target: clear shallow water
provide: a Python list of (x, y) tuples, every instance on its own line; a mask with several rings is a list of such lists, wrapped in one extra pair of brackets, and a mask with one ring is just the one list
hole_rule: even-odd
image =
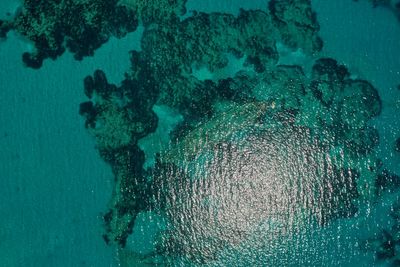
[(381, 157), (388, 158), (388, 167), (394, 171), (400, 167), (400, 157), (392, 152), (392, 146), (399, 133), (399, 119), (398, 121), (400, 92), (397, 87), (400, 79), (400, 62), (396, 56), (400, 43), (400, 28), (395, 16), (389, 10), (382, 7), (371, 9), (369, 3), (363, 2), (349, 4), (347, 0), (335, 1), (335, 7), (341, 12), (332, 12), (329, 6), (319, 1), (313, 1), (314, 8), (318, 14), (318, 19), (321, 25), (321, 35), (325, 42), (324, 50), (325, 54), (330, 55), (342, 62), (359, 77), (371, 81), (379, 90), (380, 95), (384, 104), (382, 114), (372, 122), (377, 126), (382, 140), (380, 147), (382, 152)]
[(114, 259), (114, 252), (106, 246), (101, 237), (102, 231), (101, 214), (106, 206), (112, 190), (113, 176), (109, 166), (102, 161), (94, 148), (95, 144), (83, 127), (83, 121), (78, 113), (79, 103), (85, 99), (82, 89), (82, 79), (100, 66), (106, 71), (110, 80), (117, 83), (123, 78), (123, 72), (129, 65), (127, 54), (132, 47), (138, 47), (137, 40), (139, 31), (118, 42), (112, 40), (96, 53), (96, 58), (77, 63), (69, 53), (54, 62), (46, 62), (44, 67), (37, 71), (26, 68), (21, 61), (21, 55), (31, 44), (10, 33), (6, 42), (2, 41), (0, 45), (0, 59), (2, 66), (0, 72), (1, 88), (1, 138), (0, 167), (1, 211), (4, 215), (0, 221), (1, 245), (1, 257), (0, 266), (118, 266)]
[[(101, 237), (102, 231), (100, 213), (104, 211), (112, 191), (113, 175), (110, 169), (99, 157), (92, 140), (85, 131), (82, 120), (77, 113), (79, 103), (85, 100), (82, 88), (82, 79), (98, 68), (104, 69), (109, 81), (118, 84), (123, 78), (123, 72), (129, 69), (128, 50), (139, 47), (140, 30), (121, 40), (112, 40), (95, 53), (95, 57), (76, 63), (68, 53), (54, 62), (46, 60), (43, 68), (36, 71), (23, 67), (20, 57), (22, 52), (29, 48), (29, 44), (11, 35), (6, 42), (0, 43), (1, 62), (6, 62), (1, 69), (1, 123), (3, 131), (1, 157), (1, 210), (4, 215), (1, 220), (2, 251), (6, 256), (0, 262), (4, 266), (118, 266), (112, 248), (106, 247)], [(377, 126), (381, 137), (380, 154), (390, 170), (398, 172), (399, 155), (393, 152), (393, 143), (399, 132), (397, 115), (399, 95), (396, 86), (400, 81), (398, 72), (400, 63), (395, 56), (399, 47), (400, 25), (386, 9), (373, 9), (366, 3), (348, 3), (343, 0), (334, 4), (320, 1), (312, 2), (321, 25), (321, 36), (325, 42), (324, 55), (329, 55), (348, 66), (351, 72), (370, 81), (378, 88), (384, 104), (381, 116), (373, 120), (373, 124)], [(372, 266), (373, 253), (363, 254), (357, 245), (360, 236), (367, 236), (377, 228), (383, 227), (387, 222), (389, 206), (395, 196), (392, 194), (362, 209), (356, 218), (339, 220), (323, 228), (311, 224), (300, 233), (291, 234), (291, 240), (270, 240), (275, 234), (268, 234), (268, 225), (260, 225), (254, 242), (249, 241), (236, 248), (223, 252), (221, 260), (209, 265), (222, 266), (316, 266), (320, 265), (361, 266)], [(142, 214), (128, 240), (128, 246), (144, 253), (152, 240), (155, 229), (165, 227), (165, 222), (156, 215)], [(248, 197), (238, 194), (239, 201), (229, 201), (221, 216), (226, 225), (235, 225), (241, 229), (229, 229), (227, 236), (233, 236), (229, 231), (244, 231), (253, 215), (248, 213), (253, 207), (239, 208), (244, 211), (236, 215), (232, 210), (232, 204), (265, 205), (263, 197), (247, 202), (242, 199)], [(234, 11), (233, 5), (214, 6), (209, 2), (198, 7), (194, 1), (188, 1), (188, 9), (194, 9)], [(245, 8), (260, 8), (259, 0), (253, 6), (246, 2)], [(172, 214), (187, 214), (178, 209), (171, 209)], [(267, 248), (277, 249), (270, 252), (262, 243), (269, 240)], [(258, 190), (247, 193), (264, 196)], [(190, 216), (183, 216), (183, 220), (193, 220)], [(257, 171), (260, 164), (250, 165)], [(189, 236), (189, 243), (193, 241), (196, 235)], [(272, 163), (278, 159), (272, 152)], [(170, 119), (172, 113), (164, 112)], [(376, 265), (386, 265), (385, 260)], [(196, 208), (187, 212), (196, 213)], [(258, 162), (250, 156), (251, 162)], [(349, 16), (353, 19), (346, 23)], [(285, 185), (279, 182), (277, 187)], [(254, 254), (261, 260), (255, 260)], [(235, 216), (229, 216), (231, 211)]]

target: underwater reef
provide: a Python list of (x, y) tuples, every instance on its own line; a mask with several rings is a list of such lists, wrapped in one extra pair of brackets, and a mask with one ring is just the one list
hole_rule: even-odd
[[(400, 22), (400, 1), (396, 0), (368, 0), (372, 5), (375, 9), (377, 7), (381, 7), (389, 9), (397, 18)], [(354, 0), (353, 1), (357, 2), (360, 0)]]
[[(375, 193), (392, 185), (383, 181), (376, 165), (379, 160), (373, 152), (379, 142), (378, 132), (367, 123), (380, 114), (382, 106), (378, 91), (368, 81), (352, 78), (347, 68), (331, 58), (317, 58), (323, 42), (318, 36), (319, 25), (308, 1), (271, 1), (265, 10), (241, 10), (239, 15), (194, 12), (182, 21), (177, 16), (153, 21), (143, 32), (141, 51), (131, 51), (130, 57), (132, 65), (120, 87), (108, 84), (104, 74), (100, 70), (85, 79), (84, 86), (87, 95), (95, 100), (81, 104), (80, 113), (86, 117), (86, 126), (95, 138), (101, 155), (113, 167), (116, 183), (109, 210), (104, 217), (106, 231), (104, 238), (107, 242), (125, 246), (139, 213), (152, 212), (164, 217), (168, 221), (166, 229), (161, 230), (149, 261), (161, 261), (168, 265), (213, 262), (223, 251), (242, 244), (253, 233), (256, 223), (270, 217), (283, 222), (287, 219), (270, 214), (292, 214), (296, 221), (308, 214), (322, 227), (337, 219), (353, 217), (358, 211), (358, 205), (362, 200), (375, 197)], [(155, 155), (155, 164), (144, 169), (146, 148), (140, 146), (140, 140), (154, 133), (162, 119), (155, 114), (154, 107), (170, 107), (183, 116), (183, 120), (169, 134), (169, 140)], [(292, 49), (301, 49), (305, 54), (316, 58), (310, 74), (306, 74), (301, 65), (279, 65), (278, 42)], [(227, 67), (232, 57), (242, 62), (241, 70), (227, 77), (199, 78), (196, 72), (203, 68), (215, 73)], [(285, 190), (293, 191), (293, 195), (307, 196), (302, 199), (282, 199), (283, 203), (269, 202)], [(277, 162), (280, 157), (297, 166), (305, 164), (310, 168), (299, 167), (300, 176)], [(258, 185), (232, 193), (238, 184), (248, 187), (248, 180)], [(290, 183), (301, 184), (309, 190), (301, 191)], [(284, 206), (291, 210), (278, 210)], [(245, 195), (254, 196), (250, 201)], [(300, 180), (289, 182), (296, 177)], [(242, 214), (249, 209), (250, 214)]]
[(400, 152), (400, 137), (396, 139), (395, 146), (395, 150), (396, 152)]
[[(134, 149), (128, 154), (120, 151), (136, 147), (139, 139), (154, 131), (157, 125), (157, 118), (152, 110), (153, 105), (165, 105), (175, 109), (184, 116), (184, 120), (171, 140), (184, 138), (196, 125), (216, 116), (216, 104), (224, 102), (226, 106), (250, 103), (256, 101), (251, 91), (246, 93), (240, 88), (234, 88), (225, 80), (200, 80), (191, 74), (195, 65), (204, 66), (211, 70), (224, 68), (228, 62), (227, 55), (230, 53), (239, 58), (245, 58), (244, 65), (253, 67), (257, 74), (270, 69), (274, 69), (278, 59), (278, 53), (276, 49), (276, 41), (281, 39), (289, 45), (300, 44), (304, 46), (304, 51), (312, 54), (321, 49), (321, 41), (317, 35), (318, 25), (307, 1), (298, 1), (299, 8), (308, 11), (309, 17), (304, 17), (304, 25), (312, 39), (303, 40), (303, 35), (297, 35), (293, 28), (300, 27), (297, 21), (293, 21), (277, 3), (269, 5), (274, 17), (263, 11), (243, 11), (236, 17), (232, 15), (219, 13), (197, 13), (180, 22), (177, 17), (172, 21), (159, 21), (157, 26), (146, 27), (142, 39), (142, 51), (131, 51), (132, 69), (126, 74), (126, 78), (120, 87), (108, 84), (103, 72), (97, 70), (93, 76), (86, 77), (84, 84), (86, 94), (95, 100), (81, 104), (80, 113), (86, 117), (86, 126), (96, 139), (100, 153), (114, 168), (115, 157), (124, 162), (131, 162), (136, 155), (138, 163), (143, 161), (140, 149)], [(151, 176), (144, 179), (146, 171), (137, 167), (133, 172), (116, 167), (116, 187), (112, 208), (106, 217), (107, 231), (105, 239), (123, 245), (126, 241), (127, 234), (132, 230), (134, 220), (138, 212), (150, 208), (143, 199), (137, 208), (137, 201), (124, 199), (122, 189), (127, 189), (129, 183), (134, 187), (147, 189), (152, 187)], [(240, 127), (252, 125), (255, 121), (248, 121), (245, 114), (236, 124)], [(280, 31), (273, 21), (285, 21), (286, 26)], [(139, 186), (133, 177), (138, 177), (144, 184)], [(249, 86), (244, 82), (240, 87)], [(133, 191), (128, 191), (132, 199)], [(125, 208), (115, 210), (116, 206)], [(271, 99), (262, 99), (266, 103)], [(125, 188), (119, 187), (121, 182)], [(225, 37), (223, 33), (230, 32)]]
[[(309, 0), (267, 0), (263, 10), (242, 10), (237, 14), (192, 12), (186, 15), (185, 0), (144, 1), (140, 0), (91, 0), (25, 0), (22, 8), (11, 21), (0, 21), (0, 37), (6, 37), (8, 31), (14, 30), (35, 44), (35, 51), (23, 54), (22, 59), (29, 68), (40, 68), (45, 58), (55, 59), (67, 50), (78, 60), (91, 55), (112, 36), (120, 38), (136, 30), (139, 24), (144, 26), (140, 51), (132, 50), (128, 56), (132, 65), (119, 86), (109, 83), (105, 74), (100, 68), (83, 80), (83, 90), (88, 99), (80, 105), (79, 112), (85, 119), (85, 127), (95, 140), (100, 155), (112, 168), (115, 183), (108, 209), (103, 216), (105, 242), (119, 248), (121, 261), (130, 266), (140, 263), (164, 266), (199, 266), (222, 259), (225, 252), (234, 251), (250, 240), (261, 244), (267, 235), (288, 236), (292, 225), (303, 227), (308, 221), (320, 227), (326, 227), (338, 220), (355, 217), (363, 203), (376, 200), (400, 188), (400, 177), (386, 170), (375, 152), (380, 142), (379, 133), (369, 122), (381, 114), (382, 104), (378, 91), (369, 81), (355, 78), (345, 66), (333, 58), (320, 55), (324, 43), (318, 34), (319, 25)], [(166, 224), (157, 231), (152, 253), (133, 256), (129, 252), (128, 240), (133, 232), (137, 217), (147, 212), (163, 218)], [(393, 227), (368, 243), (367, 250), (373, 250), (378, 259), (389, 259), (398, 264), (394, 242), (400, 242), (397, 209), (393, 213)], [(299, 51), (312, 61), (311, 71), (300, 65), (280, 64), (280, 46), (292, 51)], [(174, 127), (161, 133), (168, 141), (163, 143), (154, 137), (166, 119), (157, 112), (164, 109), (172, 110), (182, 118)], [(156, 149), (142, 144), (144, 139), (154, 144)], [(227, 72), (233, 62), (238, 70)], [(395, 150), (400, 151), (400, 141), (396, 140)]]
[[(113, 0), (96, 0), (92, 1), (78, 0), (24, 0), (22, 8), (17, 12), (11, 21), (0, 21), (0, 37), (6, 37), (7, 32), (12, 29), (34, 43), (35, 51), (23, 53), (22, 59), (27, 66), (36, 69), (41, 67), (44, 60), (48, 58), (55, 59), (67, 50), (74, 54), (75, 59), (80, 60), (84, 57), (93, 55), (95, 50), (108, 41), (111, 36), (122, 38), (128, 33), (136, 30), (139, 20), (148, 23), (161, 18), (165, 19), (174, 12), (180, 14), (185, 12), (183, 8), (184, 2), (178, 1), (174, 4), (170, 1), (157, 1), (158, 8), (155, 13), (152, 1), (130, 0), (123, 1)], [(161, 14), (157, 11), (164, 10)]]

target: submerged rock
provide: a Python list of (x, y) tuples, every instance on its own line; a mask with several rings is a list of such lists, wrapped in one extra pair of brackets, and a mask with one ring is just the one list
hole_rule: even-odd
[(10, 22), (2, 20), (0, 20), (0, 38), (4, 38), (6, 37), (8, 32), (12, 29), (12, 26)]
[(140, 20), (143, 25), (147, 26), (153, 23), (168, 23), (173, 17), (184, 15), (186, 12), (185, 3), (186, 5), (187, 0), (160, 0), (156, 1), (138, 0), (121, 0), (117, 3), (121, 6), (124, 6), (133, 10), (135, 14), (138, 14)]
[[(193, 66), (205, 66), (212, 71), (225, 67), (228, 63), (227, 54), (231, 52), (247, 58), (249, 63), (254, 65), (261, 70), (277, 62), (278, 58), (278, 54), (275, 45), (275, 34), (276, 30), (271, 23), (270, 18), (267, 13), (259, 10), (248, 11), (242, 10), (238, 17), (230, 14), (214, 13), (195, 13), (181, 22), (176, 20), (162, 27), (154, 27), (145, 31), (142, 39), (143, 57), (150, 59), (157, 73), (161, 72), (163, 79), (172, 79), (176, 76), (186, 73), (191, 73)], [(170, 64), (163, 64), (170, 61)]]
[(149, 208), (147, 175), (143, 167), (145, 160), (144, 153), (137, 145), (139, 139), (155, 131), (159, 119), (152, 110), (157, 92), (151, 81), (151, 76), (145, 74), (145, 67), (139, 71), (141, 75), (140, 79), (132, 79), (126, 78), (119, 87), (108, 83), (105, 73), (97, 69), (92, 76), (87, 76), (84, 80), (84, 86), (85, 94), (93, 100), (80, 104), (80, 114), (84, 116), (86, 120), (85, 124), (88, 130), (96, 140), (96, 144), (101, 156), (112, 168), (115, 178), (115, 186), (109, 210), (104, 217), (105, 229), (104, 240), (108, 243), (113, 243), (123, 247), (134, 226), (134, 222), (138, 213)]
[(254, 86), (252, 91), (253, 95), (257, 99), (268, 100), (274, 103), (274, 110), (284, 110), (286, 111), (291, 110), (299, 110), (301, 107), (301, 100), (306, 94), (307, 80), (301, 67), (297, 66), (279, 65), (274, 70), (263, 73), (261, 80)]
[[(400, 22), (400, 1), (396, 0), (369, 0), (374, 8), (379, 7), (383, 7), (389, 9), (398, 19)], [(352, 0), (357, 2), (360, 0)]]
[(145, 177), (145, 173), (142, 167), (145, 160), (143, 151), (136, 145), (130, 145), (112, 150), (108, 149), (99, 151), (103, 159), (112, 166), (112, 169), (115, 176), (115, 186), (110, 203), (110, 209), (104, 216), (105, 233), (103, 237), (106, 242), (116, 244), (121, 247), (125, 247), (127, 238), (132, 232), (135, 219), (140, 212), (149, 209), (148, 201), (149, 187)]
[(311, 83), (310, 87), (313, 94), (324, 106), (330, 107), (341, 95), (343, 87), (344, 80), (349, 78), (349, 73), (343, 65), (339, 65), (335, 59), (329, 58), (319, 58), (314, 64), (312, 70), (312, 76), (313, 80)]
[(350, 74), (348, 71), (346, 67), (342, 65), (339, 65), (337, 61), (335, 59), (329, 58), (321, 58), (317, 60), (316, 61), (312, 68), (312, 78), (328, 82), (332, 82), (336, 83), (339, 82), (343, 82), (347, 77), (348, 79)]
[(366, 128), (352, 130), (348, 130), (344, 132), (345, 147), (353, 154), (360, 156), (364, 156), (370, 154), (378, 146), (379, 142), (379, 134), (376, 129), (369, 126), (364, 127)]
[(29, 0), (25, 0), (21, 10), (12, 21), (3, 22), (0, 31), (4, 33), (6, 29), (13, 29), (34, 43), (36, 51), (32, 53), (26, 52), (23, 57), (24, 63), (28, 66), (36, 69), (41, 67), (43, 60), (48, 58), (55, 59), (63, 53), (67, 49), (74, 54), (74, 57), (79, 60), (86, 56), (92, 56), (95, 50), (107, 41), (112, 35), (120, 38), (135, 30), (138, 24), (137, 17), (133, 11), (117, 4), (118, 0), (96, 0), (92, 1), (70, 0), (61, 1), (57, 0), (41, 0), (35, 1)]
[[(325, 151), (318, 147), (310, 140), (309, 131), (305, 128), (275, 125), (271, 122), (255, 129), (252, 123), (244, 124), (240, 121), (250, 117), (244, 114), (238, 115), (234, 108), (226, 112), (232, 115), (221, 114), (221, 119), (210, 120), (196, 129), (167, 152), (160, 155), (153, 180), (157, 206), (161, 213), (167, 217), (170, 223), (169, 230), (164, 237), (159, 249), (172, 259), (180, 258), (184, 262), (203, 264), (217, 259), (225, 249), (230, 249), (238, 246), (250, 238), (261, 225), (270, 223), (276, 225), (258, 237), (262, 239), (279, 231), (281, 239), (294, 228), (301, 227), (310, 222), (310, 216), (322, 225), (327, 224), (334, 219), (352, 217), (358, 209), (354, 201), (359, 197), (356, 184), (357, 172), (335, 166), (338, 162)], [(238, 120), (242, 127), (235, 127), (234, 120)], [(187, 155), (194, 148), (195, 155)], [(243, 137), (239, 132), (248, 132)]]
[(400, 188), (400, 176), (397, 175), (389, 172), (388, 170), (384, 170), (379, 174), (378, 174), (375, 182), (376, 194), (379, 195), (386, 191), (387, 192), (392, 193)]
[(224, 141), (229, 141), (234, 138), (235, 134), (239, 131), (244, 131), (244, 132), (250, 128), (256, 129), (258, 123), (262, 121), (269, 107), (267, 103), (259, 102), (253, 102), (240, 105), (236, 105), (234, 104), (227, 109), (219, 113), (205, 123), (198, 125), (195, 129), (179, 140), (180, 141), (167, 150), (161, 153), (164, 162), (170, 162), (179, 166), (183, 163), (197, 158), (199, 153), (204, 149), (211, 148)]
[(394, 147), (396, 152), (400, 152), (400, 137), (396, 139), (395, 143), (395, 147)]
[[(270, 1), (268, 11), (254, 10), (241, 10), (238, 16), (220, 13), (196, 13), (184, 19), (177, 17), (185, 1), (168, 1), (171, 5), (157, 14), (153, 9), (158, 4), (132, 0), (125, 0), (119, 3), (139, 17), (145, 26), (141, 42), (142, 50), (130, 52), (131, 67), (120, 86), (109, 84), (105, 74), (99, 70), (84, 79), (84, 91), (90, 101), (81, 104), (80, 113), (86, 117), (86, 125), (95, 138), (102, 158), (111, 165), (115, 176), (115, 187), (109, 210), (104, 217), (106, 232), (103, 239), (124, 248), (139, 212), (151, 210), (168, 221), (154, 252), (172, 266), (177, 259), (185, 266), (208, 263), (218, 259), (224, 251), (236, 248), (253, 240), (258, 244), (286, 240), (292, 230), (312, 225), (323, 228), (338, 219), (353, 217), (358, 211), (359, 199), (370, 199), (370, 188), (388, 187), (390, 178), (378, 177), (376, 184), (368, 179), (382, 170), (364, 162), (376, 162), (373, 153), (380, 139), (376, 130), (368, 125), (369, 121), (381, 112), (381, 102), (377, 91), (368, 81), (351, 79), (347, 68), (330, 58), (320, 58), (315, 61), (310, 78), (305, 74), (301, 66), (277, 65), (279, 57), (276, 45), (279, 41), (294, 49), (301, 49), (312, 56), (322, 49), (322, 42), (318, 36), (319, 27), (308, 0)], [(169, 120), (153, 113), (153, 105), (163, 105), (176, 111), (183, 119), (170, 136), (170, 144), (138, 148), (138, 141), (156, 130), (159, 120)], [(240, 67), (222, 78), (217, 73), (227, 67), (232, 56), (239, 58)], [(155, 164), (144, 170), (145, 157), (150, 154), (157, 159)], [(267, 246), (268, 253), (274, 253), (272, 246)], [(203, 70), (208, 73), (204, 78), (199, 73)], [(160, 6), (167, 5), (167, 1), (159, 1)], [(141, 255), (132, 254), (136, 260)]]
[(298, 48), (302, 48), (306, 53), (313, 54), (321, 50), (323, 45), (322, 39), (317, 34), (319, 30), (319, 25), (316, 19), (316, 13), (312, 11), (310, 0), (271, 0), (269, 3), (269, 9), (274, 23), (279, 30), (282, 41), (289, 47)]
[(341, 109), (341, 116), (343, 121), (352, 127), (357, 127), (359, 125), (364, 125), (370, 119), (374, 117), (379, 115), (381, 111), (381, 100), (379, 96), (378, 91), (368, 82), (364, 80), (348, 80), (345, 84), (343, 91), (343, 97)]

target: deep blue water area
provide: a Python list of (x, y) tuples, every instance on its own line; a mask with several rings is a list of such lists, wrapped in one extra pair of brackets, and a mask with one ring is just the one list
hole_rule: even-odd
[[(109, 83), (124, 87), (125, 73), (134, 69), (131, 50), (142, 51), (141, 39), (146, 27), (140, 22), (139, 27), (122, 38), (112, 37), (91, 55), (78, 62), (68, 50), (54, 60), (45, 58), (41, 69), (28, 68), (21, 59), (22, 53), (35, 51), (34, 43), (12, 29), (0, 44), (0, 267), (39, 266), (111, 266), (384, 266), (400, 266), (400, 237), (394, 237), (393, 224), (400, 226), (396, 212), (399, 194), (400, 178), (384, 178), (385, 186), (392, 189), (376, 197), (360, 192), (357, 202), (358, 212), (350, 213), (351, 201), (344, 211), (331, 203), (319, 205), (310, 200), (304, 209), (286, 200), (297, 194), (307, 199), (303, 192), (320, 183), (309, 179), (336, 171), (335, 166), (359, 166), (364, 171), (371, 158), (346, 164), (347, 157), (325, 159), (327, 152), (313, 143), (308, 144), (309, 132), (271, 123), (271, 129), (262, 128), (256, 113), (280, 105), (276, 102), (260, 103), (268, 97), (259, 92), (254, 103), (230, 103), (223, 101), (213, 106), (216, 115), (205, 115), (186, 128), (191, 130), (177, 141), (168, 139), (186, 117), (194, 118), (203, 111), (202, 106), (196, 106), (195, 111), (179, 110), (180, 106), (168, 107), (168, 93), (149, 110), (158, 120), (152, 133), (141, 136), (135, 141), (144, 154), (125, 164), (118, 161), (123, 152), (118, 151), (113, 159), (106, 162), (103, 152), (115, 149), (126, 140), (124, 132), (135, 131), (125, 125), (119, 109), (111, 110), (114, 119), (109, 127), (106, 116), (96, 124), (106, 128), (107, 133), (85, 129), (85, 119), (79, 113), (80, 103), (88, 101), (84, 91), (84, 79), (100, 68), (105, 74)], [(380, 159), (389, 173), (400, 175), (400, 154), (394, 147), (400, 135), (400, 22), (391, 9), (384, 6), (373, 8), (370, 1), (334, 0), (312, 0), (312, 6), (320, 26), (319, 35), (324, 42), (323, 50), (312, 56), (301, 49), (291, 49), (278, 41), (279, 63), (301, 65), (308, 80), (315, 58), (330, 57), (346, 67), (354, 80), (366, 80), (378, 90), (382, 107), (379, 115), (367, 122), (379, 132), (379, 141), (373, 159)], [(112, 243), (121, 239), (113, 225), (105, 230), (106, 212), (115, 208), (120, 191), (130, 186), (118, 184), (119, 177), (130, 176), (114, 166), (133, 166), (141, 162), (145, 171), (144, 180), (157, 181), (151, 190), (158, 185), (168, 193), (149, 193), (149, 210), (140, 210), (122, 246)], [(267, 0), (229, 1), (188, 0), (186, 4), (187, 13), (179, 18), (188, 18), (196, 12), (224, 12), (239, 15), (241, 8), (267, 10)], [(193, 76), (200, 81), (232, 77), (242, 66), (243, 60), (228, 56), (229, 64), (221, 70), (213, 72), (204, 65), (193, 68)], [(16, 0), (1, 0), (0, 5), (0, 19), (10, 19), (22, 4)], [(333, 206), (346, 216), (326, 215), (334, 218), (331, 223), (325, 223), (324, 211)], [(201, 179), (226, 172), (233, 180), (210, 181)], [(226, 158), (243, 158), (247, 163), (231, 160), (240, 166), (239, 172)], [(158, 237), (164, 241), (161, 254), (151, 252), (157, 248)], [(264, 183), (265, 175), (269, 171), (279, 179)], [(314, 219), (306, 212), (309, 205), (321, 218)], [(275, 197), (276, 209), (264, 208)], [(107, 103), (109, 98), (97, 96), (96, 101)], [(364, 191), (369, 192), (368, 181), (377, 184), (366, 177)], [(244, 178), (249, 173), (255, 178), (250, 183)], [(217, 228), (207, 216), (220, 221)], [(137, 99), (149, 92), (145, 90), (132, 98)], [(144, 264), (150, 256), (155, 261), (150, 265)], [(271, 215), (272, 220), (260, 218), (266, 214)], [(222, 189), (235, 184), (228, 193)], [(127, 99), (117, 99), (122, 107)], [(297, 182), (298, 188), (288, 191)], [(168, 236), (157, 237), (160, 231)], [(275, 79), (268, 76), (262, 82)], [(220, 143), (225, 138), (230, 144)], [(321, 170), (319, 164), (328, 164)], [(346, 191), (350, 185), (341, 185)], [(138, 100), (136, 106), (145, 105)], [(266, 197), (256, 198), (255, 193)]]

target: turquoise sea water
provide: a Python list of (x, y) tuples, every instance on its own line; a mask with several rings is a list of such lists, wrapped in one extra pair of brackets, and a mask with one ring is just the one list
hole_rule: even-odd
[[(105, 72), (110, 83), (120, 84), (130, 66), (128, 51), (135, 49), (140, 50), (140, 39), (143, 31), (142, 27), (121, 39), (112, 38), (92, 56), (77, 62), (69, 52), (54, 60), (46, 60), (38, 71), (25, 67), (21, 59), (21, 53), (32, 50), (32, 43), (11, 31), (6, 40), (0, 40), (0, 146), (0, 266), (121, 266), (123, 260), (118, 257), (116, 248), (106, 245), (103, 239), (102, 217), (109, 204), (114, 184), (114, 177), (110, 167), (100, 158), (93, 139), (84, 128), (84, 121), (78, 113), (79, 104), (86, 100), (83, 90), (83, 79), (99, 68)], [(400, 154), (394, 151), (394, 142), (400, 135), (400, 91), (397, 87), (400, 83), (400, 23), (391, 11), (383, 7), (372, 8), (370, 2), (343, 0), (331, 1), (313, 0), (312, 4), (321, 27), (320, 34), (324, 42), (322, 55), (333, 57), (346, 66), (355, 78), (366, 79), (378, 89), (383, 105), (382, 113), (370, 122), (378, 131), (381, 138), (377, 153), (391, 172), (400, 174)], [(360, 249), (362, 237), (368, 238), (379, 229), (387, 227), (392, 202), (396, 199), (398, 193), (391, 193), (361, 207), (358, 215), (352, 218), (340, 219), (325, 227), (313, 227), (280, 246), (275, 253), (265, 254), (260, 244), (243, 243), (243, 250), (228, 251), (208, 266), (389, 266), (393, 261), (376, 260), (373, 252), (365, 252)], [(163, 220), (152, 214), (141, 213), (126, 246), (136, 251), (145, 251), (155, 232), (151, 229), (163, 226)], [(247, 9), (266, 9), (266, 1), (206, 1), (188, 0), (187, 9), (207, 12), (222, 11), (238, 14), (239, 7)], [(181, 118), (177, 113), (161, 106), (153, 109), (163, 122), (153, 136), (143, 139), (139, 144), (145, 147), (156, 142), (165, 142), (165, 132), (170, 130)], [(286, 52), (281, 58), (285, 64), (294, 63), (310, 68), (310, 59), (299, 51)], [(19, 4), (13, 0), (3, 0), (0, 4), (0, 18), (7, 18), (6, 12), (13, 12)], [(278, 240), (272, 240), (270, 244), (279, 244)]]

